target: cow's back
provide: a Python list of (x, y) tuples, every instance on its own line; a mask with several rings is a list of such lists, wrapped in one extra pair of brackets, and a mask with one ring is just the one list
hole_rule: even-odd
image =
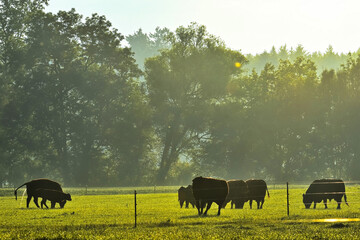
[(193, 183), (192, 185), (194, 198), (198, 201), (198, 200), (209, 201), (217, 202), (225, 200), (228, 193), (228, 185), (226, 181), (225, 180), (210, 178), (200, 177), (196, 177), (198, 178), (193, 179)]
[(329, 199), (338, 198), (344, 194), (345, 194), (345, 186), (344, 182), (340, 179), (320, 179), (312, 182), (306, 192), (306, 195), (311, 197), (313, 201), (319, 202), (320, 201), (325, 198)]
[(344, 182), (340, 179), (319, 179), (321, 180), (317, 180), (313, 181), (309, 187), (306, 192), (308, 194), (321, 194), (319, 193), (326, 194), (332, 194), (345, 192), (345, 187)]
[(27, 185), (27, 189), (28, 193), (34, 193), (36, 189), (50, 189), (59, 191), (63, 192), (60, 184), (54, 181), (47, 179), (37, 179), (30, 181)]

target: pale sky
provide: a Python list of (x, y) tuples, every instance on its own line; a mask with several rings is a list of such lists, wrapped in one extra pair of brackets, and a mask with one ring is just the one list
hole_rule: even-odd
[(46, 11), (69, 10), (74, 7), (77, 12), (88, 18), (93, 12), (105, 16), (119, 32), (126, 36), (135, 32), (140, 28), (146, 33), (153, 33), (156, 27), (166, 27), (173, 31), (180, 26), (188, 26), (192, 21), (207, 27), (208, 32), (221, 38), (225, 43), (227, 47), (238, 50), (245, 54), (250, 53), (255, 54), (270, 50), (273, 45), (277, 49), (281, 46), (286, 44), (289, 49), (300, 44), (309, 52), (319, 51), (324, 52), (329, 45), (333, 46), (335, 52), (342, 53), (357, 51), (360, 47), (360, 0), (69, 0), (68, 0), (50, 0)]

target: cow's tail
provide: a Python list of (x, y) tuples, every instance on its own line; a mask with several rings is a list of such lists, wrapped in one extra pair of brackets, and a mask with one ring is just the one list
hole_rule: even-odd
[(348, 202), (347, 201), (347, 197), (345, 193), (344, 194), (344, 199), (347, 206), (349, 206)]
[(26, 185), (29, 183), (27, 182), (23, 184), (14, 190), (15, 199), (17, 200), (17, 190), (25, 185)]
[(269, 199), (270, 197), (270, 195), (267, 187), (266, 185), (266, 189), (268, 196)]

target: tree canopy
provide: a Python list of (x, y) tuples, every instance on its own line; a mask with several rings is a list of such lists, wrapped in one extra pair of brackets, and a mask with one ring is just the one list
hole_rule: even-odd
[(46, 177), (56, 179), (69, 186), (120, 186), (161, 184), (188, 184), (196, 175), (243, 179), (254, 177), (276, 181), (303, 180), (326, 177), (334, 177), (357, 180), (360, 168), (359, 149), (360, 53), (337, 54), (330, 45), (325, 53), (309, 53), (301, 46), (289, 50), (286, 46), (253, 56), (228, 48), (221, 39), (209, 33), (205, 26), (193, 23), (188, 26), (180, 26), (173, 32), (165, 28), (157, 28), (154, 33), (145, 33), (140, 29), (132, 35), (124, 36), (103, 16), (96, 14), (85, 18), (74, 10), (45, 13), (46, 0), (0, 0), (0, 175), (2, 184), (18, 184), (34, 178)]

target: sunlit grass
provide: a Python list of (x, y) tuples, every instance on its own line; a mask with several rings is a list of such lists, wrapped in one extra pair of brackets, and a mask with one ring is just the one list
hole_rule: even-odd
[[(290, 189), (290, 217), (287, 216), (286, 197), (286, 189), (270, 189), (270, 198), (265, 198), (264, 210), (250, 209), (247, 202), (244, 209), (232, 209), (228, 206), (221, 210), (221, 216), (217, 216), (217, 204), (213, 205), (206, 217), (198, 216), (196, 208), (180, 209), (176, 192), (162, 193), (137, 193), (137, 228), (134, 228), (134, 189), (129, 190), (129, 194), (121, 194), (105, 195), (106, 189), (99, 189), (102, 195), (82, 195), (78, 189), (69, 188), (65, 190), (71, 193), (73, 201), (67, 203), (64, 209), (37, 209), (34, 203), (30, 203), (30, 208), (26, 210), (26, 200), (19, 197), (17, 201), (11, 196), (0, 197), (0, 239), (185, 239), (309, 239), (355, 239), (360, 238), (360, 223), (353, 221), (329, 221), (325, 219), (355, 219), (360, 217), (360, 192), (358, 186), (347, 187), (349, 207), (342, 203), (342, 210), (336, 210), (336, 204), (333, 200), (329, 205), (329, 209), (324, 210), (324, 204), (318, 204), (317, 209), (305, 209), (301, 201), (304, 188), (298, 188)], [(108, 189), (112, 194), (114, 189)]]

